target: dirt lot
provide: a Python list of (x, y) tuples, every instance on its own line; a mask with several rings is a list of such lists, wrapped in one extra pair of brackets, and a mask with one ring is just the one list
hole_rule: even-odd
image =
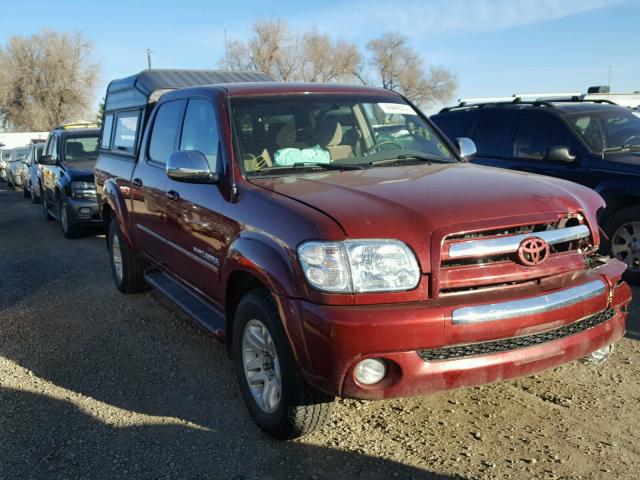
[(223, 345), (207, 337), (152, 293), (123, 297), (112, 285), (103, 235), (92, 235), (73, 241), (64, 239), (57, 223), (44, 221), (40, 209), (0, 183), (0, 479), (111, 478), (337, 479), (564, 478), (637, 479), (640, 468), (640, 433), (638, 428), (640, 361), (640, 341), (640, 309), (637, 302), (631, 312), (629, 337), (620, 342), (612, 360), (600, 369), (577, 363), (525, 379), (426, 397), (379, 402), (339, 401), (329, 428), (296, 442), (278, 443), (265, 437), (255, 428), (242, 403)]

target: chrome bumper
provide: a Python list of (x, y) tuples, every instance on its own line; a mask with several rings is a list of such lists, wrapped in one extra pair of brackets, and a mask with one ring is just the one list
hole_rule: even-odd
[(471, 324), (502, 320), (523, 316), (538, 314), (577, 304), (606, 292), (606, 284), (601, 280), (593, 280), (593, 281), (574, 287), (556, 292), (535, 297), (499, 303), (460, 308), (452, 311), (452, 324)]

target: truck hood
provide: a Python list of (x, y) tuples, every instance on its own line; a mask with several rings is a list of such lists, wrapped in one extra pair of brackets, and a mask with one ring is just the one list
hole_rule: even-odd
[(94, 170), (96, 162), (95, 160), (89, 160), (85, 161), (77, 161), (72, 164), (74, 165), (65, 165), (66, 171), (70, 178), (74, 181), (78, 181), (93, 182), (94, 178)]
[(582, 186), (563, 180), (526, 173), (462, 163), (384, 167), (352, 171), (325, 171), (317, 173), (279, 177), (251, 178), (252, 183), (301, 202), (323, 212), (338, 222), (348, 238), (392, 238), (402, 240), (411, 246), (421, 259), (422, 270), (427, 271), (431, 235), (443, 235), (502, 225), (512, 216), (514, 225), (557, 219), (557, 215), (582, 210), (591, 224), (595, 225), (595, 213), (604, 203), (596, 193)]

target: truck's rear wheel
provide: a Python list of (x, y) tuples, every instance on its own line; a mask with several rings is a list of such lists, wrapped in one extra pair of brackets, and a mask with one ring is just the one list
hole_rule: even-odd
[(279, 439), (288, 439), (307, 434), (325, 424), (330, 415), (333, 398), (313, 388), (306, 383), (298, 366), (283, 328), (275, 305), (269, 293), (263, 290), (254, 290), (243, 297), (236, 311), (233, 328), (232, 343), (232, 354), (236, 372), (242, 394), (251, 415), (260, 428), (268, 434)]
[(613, 257), (618, 259), (627, 264), (627, 269), (623, 278), (629, 282), (637, 285), (640, 284), (640, 206), (632, 206), (620, 210), (611, 215), (603, 224), (603, 228), (609, 239), (603, 239), (602, 246), (604, 251)]
[(142, 258), (131, 250), (122, 235), (115, 219), (110, 224), (108, 234), (108, 244), (112, 274), (115, 283), (118, 289), (124, 293), (139, 293), (150, 289), (144, 278), (144, 272), (147, 266), (147, 262)]

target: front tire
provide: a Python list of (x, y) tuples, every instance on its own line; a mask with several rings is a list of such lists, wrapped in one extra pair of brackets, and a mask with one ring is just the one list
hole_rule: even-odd
[(45, 220), (49, 221), (53, 220), (53, 216), (50, 214), (46, 194), (42, 188), (40, 190), (40, 195), (42, 202), (42, 212), (45, 219)]
[(315, 389), (306, 383), (294, 356), (288, 339), (281, 323), (278, 312), (269, 292), (262, 290), (254, 290), (243, 297), (236, 311), (233, 328), (232, 343), (232, 355), (237, 377), (244, 400), (253, 419), (264, 432), (278, 439), (290, 439), (307, 434), (323, 426), (329, 420), (333, 398)]
[(68, 203), (65, 198), (60, 204), (59, 215), (60, 222), (64, 236), (68, 239), (76, 238), (81, 235), (82, 231), (83, 231), (81, 227), (73, 223), (69, 211), (69, 207)]
[(36, 204), (40, 203), (40, 199), (36, 194), (35, 186), (34, 188), (33, 185), (30, 191), (31, 202), (34, 204)]
[(130, 249), (129, 245), (122, 235), (115, 219), (110, 222), (108, 233), (108, 245), (112, 275), (117, 288), (124, 293), (139, 293), (150, 289), (144, 278), (144, 272), (148, 265), (146, 261)]
[(640, 284), (640, 206), (631, 206), (617, 211), (603, 222), (603, 229), (608, 237), (608, 240), (603, 238), (602, 247), (603, 251), (627, 264), (627, 269), (623, 276), (624, 280), (635, 285)]
[(31, 195), (29, 191), (30, 190), (27, 190), (26, 186), (23, 185), (22, 189), (23, 193), (23, 197), (29, 199)]

